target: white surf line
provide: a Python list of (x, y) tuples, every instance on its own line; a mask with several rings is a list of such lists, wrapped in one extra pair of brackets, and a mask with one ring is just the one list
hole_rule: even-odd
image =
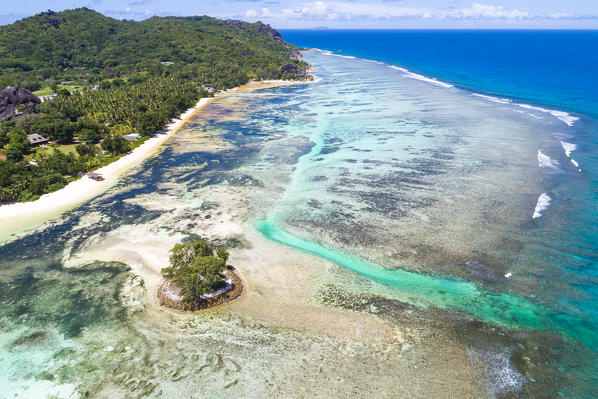
[(535, 219), (540, 217), (543, 216), (543, 212), (550, 206), (552, 198), (546, 193), (542, 193), (539, 197), (537, 201), (537, 202), (532, 218)]
[(552, 115), (566, 124), (571, 127), (572, 127), (579, 118), (568, 113), (564, 111), (553, 110), (527, 104), (521, 103), (513, 103), (521, 108), (528, 109), (548, 113)]
[(512, 100), (507, 98), (503, 98), (486, 95), (481, 94), (477, 93), (472, 93), (472, 95), (481, 98), (485, 99), (492, 102), (504, 104), (513, 104)]
[(542, 168), (547, 168), (559, 171), (561, 171), (558, 160), (554, 160), (547, 155), (546, 155), (539, 150), (538, 149), (537, 160), (538, 158), (539, 167)]
[[(580, 119), (580, 118), (572, 115), (567, 112), (563, 111), (556, 110), (544, 108), (523, 103), (518, 103), (511, 99), (498, 97), (476, 93), (472, 93), (472, 95), (481, 98), (494, 102), (498, 103), (507, 104), (511, 104), (528, 110), (532, 110), (550, 114), (566, 124), (571, 127), (575, 124), (576, 121)], [(528, 115), (536, 116), (532, 114)]]
[(579, 172), (581, 172), (581, 168), (579, 168), (579, 166), (578, 162), (571, 157), (571, 153), (577, 149), (577, 147), (575, 144), (563, 141), (560, 141), (561, 145), (563, 148), (567, 157), (568, 157), (573, 165), (577, 168)]
[[(548, 109), (523, 103), (518, 103), (511, 99), (472, 92), (469, 93), (473, 96), (489, 101), (507, 105), (514, 105), (528, 110), (532, 110), (550, 114), (571, 127), (576, 123), (580, 118), (563, 111)], [(433, 84), (447, 88), (451, 88), (455, 86), (438, 80), (414, 73), (405, 68), (392, 65), (388, 65), (389, 68), (402, 72), (403, 76)], [(558, 161), (553, 160), (539, 151), (538, 158), (541, 167), (547, 167), (560, 171)], [(387, 65), (384, 62), (351, 56), (340, 55), (328, 50), (317, 49), (323, 55), (354, 59), (359, 59), (363, 61)], [(581, 172), (578, 162), (571, 157), (571, 152), (576, 149), (575, 144), (560, 141), (560, 142), (572, 164)], [(536, 118), (540, 118), (532, 113), (525, 113), (528, 115)]]
[[(572, 115), (567, 112), (539, 107), (523, 103), (516, 102), (512, 99), (492, 96), (473, 92), (471, 92), (472, 95), (478, 97), (494, 102), (504, 104), (511, 104), (525, 109), (537, 111), (550, 114), (571, 127), (581, 118)], [(432, 77), (428, 77), (412, 72), (405, 68), (392, 65), (387, 65), (392, 69), (402, 72), (403, 76), (414, 79), (434, 84), (442, 87), (449, 88), (456, 87), (452, 84), (444, 82)], [(355, 59), (359, 57), (340, 55), (328, 50), (318, 50), (324, 55)], [(386, 63), (370, 59), (358, 58), (364, 61), (384, 64)], [(463, 89), (469, 91), (471, 90)]]
[[(496, 103), (514, 105), (525, 109), (529, 109), (548, 113), (554, 116), (569, 126), (573, 126), (574, 124), (579, 118), (571, 115), (566, 112), (546, 109), (526, 104), (517, 103), (510, 99), (497, 97), (475, 93), (471, 95)], [(571, 153), (576, 150), (577, 146), (575, 144), (559, 140), (560, 143), (564, 150), (566, 155), (579, 172), (582, 172), (578, 162), (571, 157)], [(547, 157), (543, 154), (539, 153), (538, 155), (541, 167), (546, 166), (551, 167), (547, 164), (543, 165), (539, 157)], [(538, 119), (539, 117), (531, 113), (525, 113)], [(558, 162), (555, 161), (558, 168)], [(516, 111), (520, 113), (524, 111)]]
[[(435, 78), (426, 77), (426, 76), (412, 72), (405, 68), (399, 67), (392, 65), (388, 65), (388, 67), (394, 70), (402, 72), (402, 75), (409, 78), (437, 85), (446, 88), (451, 88), (455, 86), (445, 82), (440, 81)], [(331, 56), (335, 56), (348, 59), (357, 59), (368, 62), (375, 63), (383, 65), (387, 65), (383, 62), (374, 60), (345, 55), (337, 54), (329, 50), (319, 50), (322, 55)]]
[(434, 78), (430, 78), (423, 75), (417, 74), (410, 71), (404, 68), (391, 65), (390, 68), (399, 71), (403, 73), (403, 76), (413, 79), (425, 82), (430, 83), (446, 88), (453, 88), (454, 85), (440, 81)]

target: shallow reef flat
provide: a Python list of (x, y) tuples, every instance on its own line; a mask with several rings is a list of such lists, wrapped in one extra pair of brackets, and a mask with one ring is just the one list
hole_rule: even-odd
[[(587, 373), (597, 359), (579, 342), (591, 343), (591, 335), (583, 324), (566, 323), (552, 311), (549, 289), (521, 270), (539, 264), (538, 234), (542, 220), (532, 219), (537, 198), (570, 170), (548, 171), (538, 167), (538, 147), (554, 160), (563, 157), (552, 134), (561, 130), (547, 114), (533, 117), (458, 90), (404, 77), (385, 65), (309, 52), (305, 58), (317, 65), (319, 80), (306, 84), (253, 86), (214, 100), (177, 135), (163, 152), (142, 164), (108, 192), (52, 222), (4, 243), (0, 248), (0, 379), (9, 396), (47, 392), (59, 397), (332, 397), (555, 397), (560, 390), (586, 395), (592, 385)], [(198, 313), (180, 312), (160, 306), (155, 292), (161, 281), (159, 270), (168, 264), (168, 250), (177, 242), (201, 238), (230, 249), (232, 264), (244, 284), (243, 294), (234, 301)]]

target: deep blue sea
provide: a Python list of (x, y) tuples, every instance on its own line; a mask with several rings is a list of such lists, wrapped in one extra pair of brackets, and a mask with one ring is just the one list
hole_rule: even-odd
[(364, 58), (373, 59), (396, 65), (479, 92), (498, 95), (542, 105), (598, 116), (598, 31), (491, 31), (433, 30), (429, 31), (413, 30), (282, 30), (284, 38), (293, 44), (309, 48), (314, 47)]

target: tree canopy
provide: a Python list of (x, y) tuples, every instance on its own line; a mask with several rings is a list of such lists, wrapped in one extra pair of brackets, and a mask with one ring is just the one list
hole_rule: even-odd
[[(7, 85), (57, 93), (53, 99), (34, 106), (9, 121), (0, 121), (0, 154), (5, 154), (6, 160), (0, 159), (0, 201), (27, 201), (59, 188), (67, 182), (66, 178), (102, 166), (130, 150), (131, 146), (121, 136), (135, 132), (148, 136), (161, 129), (173, 118), (192, 106), (202, 97), (211, 96), (213, 90), (222, 90), (260, 79), (297, 79), (305, 77), (306, 63), (298, 59), (298, 48), (283, 41), (279, 33), (267, 25), (231, 20), (224, 21), (205, 16), (189, 17), (154, 17), (140, 22), (112, 19), (85, 7), (61, 12), (47, 11), (0, 28), (0, 88)], [(28, 134), (38, 134), (61, 145), (78, 144), (75, 151), (60, 154), (30, 149)]]
[[(250, 79), (283, 78), (281, 67), (290, 62), (298, 65), (304, 71), (306, 64), (289, 58), (296, 55), (296, 47), (282, 41), (279, 33), (262, 23), (246, 23), (239, 21), (224, 21), (206, 16), (182, 17), (153, 17), (140, 22), (113, 19), (87, 8), (79, 8), (60, 12), (47, 11), (0, 28), (0, 87), (11, 85), (37, 90), (40, 86), (84, 76), (94, 84), (106, 79), (128, 77), (145, 71), (152, 75), (181, 74), (212, 85), (219, 89), (236, 86)], [(124, 82), (115, 80), (110, 85), (117, 85)]]
[(188, 306), (193, 306), (197, 304), (200, 299), (201, 295), (210, 293), (219, 288), (224, 284), (225, 280), (223, 275), (229, 255), (227, 251), (223, 248), (217, 248), (216, 251), (205, 241), (201, 240), (197, 240), (192, 242), (183, 244), (181, 243), (175, 245), (171, 250), (170, 262), (171, 266), (162, 269), (161, 274), (166, 278), (171, 278), (176, 285), (181, 288), (181, 293), (183, 296), (183, 303)]

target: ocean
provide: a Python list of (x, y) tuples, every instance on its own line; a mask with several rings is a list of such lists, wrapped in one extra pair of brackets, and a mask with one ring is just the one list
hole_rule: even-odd
[[(105, 397), (222, 396), (265, 397), (395, 397), (553, 397), (592, 398), (598, 390), (597, 345), (598, 221), (596, 115), (597, 78), (591, 74), (598, 34), (592, 32), (282, 31), (286, 41), (321, 50), (304, 52), (304, 59), (315, 66), (315, 82), (280, 85), (255, 85), (214, 99), (159, 154), (147, 160), (107, 192), (52, 221), (8, 239), (0, 245), (0, 380), (4, 396)], [(170, 248), (177, 242), (198, 238), (226, 246), (247, 290), (238, 300), (209, 312), (180, 314), (159, 307), (155, 294)]]
[(598, 116), (598, 77), (595, 72), (598, 61), (598, 31), (526, 31), (414, 30), (280, 30), (286, 39), (298, 46), (320, 48), (348, 55), (395, 64), (424, 75), (455, 84), (460, 87), (484, 94), (503, 96), (516, 100), (559, 109)]
[[(583, 342), (594, 351), (598, 345), (592, 332), (598, 315), (598, 198), (598, 75), (595, 68), (598, 63), (598, 31), (409, 31), (375, 30), (283, 30), (284, 38), (299, 46), (328, 50), (335, 55), (382, 62), (405, 76), (422, 80), (433, 80), (432, 84), (452, 86), (496, 104), (508, 104), (541, 114), (549, 114), (555, 117), (545, 129), (561, 144), (563, 152), (579, 174), (570, 175), (561, 169), (567, 158), (555, 161), (538, 150), (538, 166), (551, 171), (542, 179), (548, 192), (540, 196), (532, 216), (534, 220), (544, 216), (554, 219), (542, 225), (533, 234), (539, 236), (519, 268), (538, 285), (530, 296), (551, 305), (553, 316), (563, 322), (563, 327), (579, 339), (579, 333), (587, 327), (590, 340)], [(595, 384), (598, 378), (593, 367), (588, 376)], [(543, 135), (538, 132), (538, 142)]]

